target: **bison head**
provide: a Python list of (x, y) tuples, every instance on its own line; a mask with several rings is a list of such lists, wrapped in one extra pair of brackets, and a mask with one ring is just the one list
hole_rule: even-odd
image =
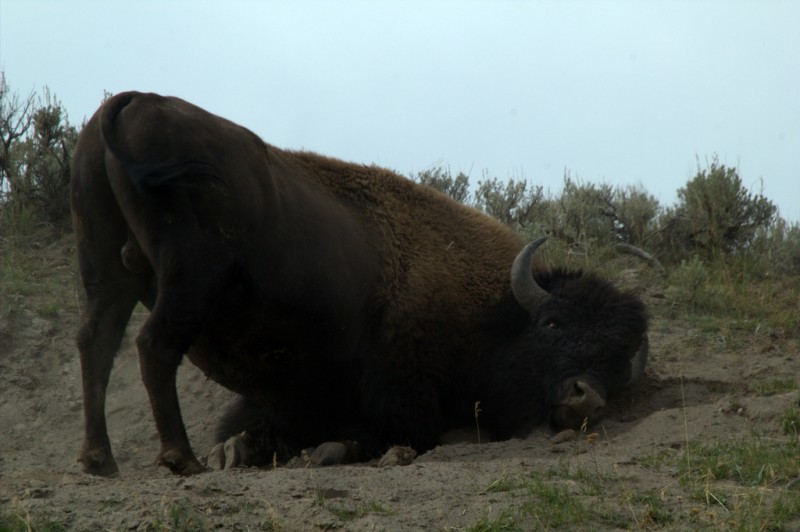
[(532, 258), (537, 248), (544, 242), (544, 238), (532, 242), (521, 251), (514, 261), (511, 274), (512, 297), (500, 303), (490, 311), (484, 332), (490, 336), (477, 369), (478, 397), (481, 402), (482, 420), (497, 437), (523, 436), (534, 426), (549, 421), (554, 428), (578, 428), (599, 418), (608, 398), (633, 385), (643, 374), (647, 356), (647, 320), (644, 305), (633, 295), (620, 292), (608, 282), (593, 275), (559, 269), (532, 273)]

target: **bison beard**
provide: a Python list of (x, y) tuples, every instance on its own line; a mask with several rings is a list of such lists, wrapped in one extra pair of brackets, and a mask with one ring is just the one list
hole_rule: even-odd
[(160, 462), (181, 475), (203, 471), (188, 442), (178, 403), (174, 374), (184, 355), (214, 380), (243, 397), (221, 422), (214, 461), (219, 465), (268, 464), (324, 442), (350, 442), (328, 446), (341, 461), (374, 457), (398, 443), (423, 452), (438, 444), (446, 431), (472, 424), (476, 401), (481, 405), (481, 428), (500, 438), (520, 436), (541, 423), (575, 427), (598, 418), (606, 401), (635, 382), (646, 364), (646, 315), (642, 302), (594, 276), (562, 270), (538, 271), (531, 264), (542, 239), (523, 247), (513, 231), (485, 215), (386, 170), (350, 164), (309, 153), (284, 151), (266, 144), (249, 131), (179, 99), (131, 92), (108, 99), (82, 130), (73, 158), (71, 196), (80, 270), (88, 301), (78, 336), (84, 392), (84, 441), (79, 459), (85, 472), (106, 475), (117, 473), (105, 421), (105, 392), (114, 358), (134, 306), (140, 301), (152, 311), (137, 339), (142, 374), (161, 441)]

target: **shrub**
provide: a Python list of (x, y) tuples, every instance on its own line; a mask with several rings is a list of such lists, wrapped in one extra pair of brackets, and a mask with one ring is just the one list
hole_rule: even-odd
[(603, 243), (609, 243), (615, 240), (616, 226), (615, 209), (613, 203), (613, 190), (610, 185), (604, 184), (598, 185), (573, 181), (567, 173), (564, 177), (562, 193), (552, 204), (553, 214), (550, 221), (552, 233), (571, 243), (580, 243), (586, 245), (598, 242)]
[(660, 208), (658, 200), (640, 187), (613, 187), (608, 184), (581, 183), (565, 175), (561, 195), (548, 202), (547, 217), (547, 232), (560, 237), (574, 246), (589, 247), (594, 245), (607, 246), (622, 242), (640, 246), (646, 244), (648, 237), (652, 231)]
[(687, 305), (692, 310), (697, 310), (707, 303), (707, 286), (709, 278), (709, 273), (700, 258), (696, 256), (688, 261), (684, 260), (678, 267), (674, 269), (670, 276), (670, 284), (677, 288), (677, 300)]
[(475, 195), (475, 206), (509, 226), (518, 229), (528, 227), (532, 220), (536, 218), (535, 213), (536, 209), (543, 206), (545, 199), (543, 187), (529, 185), (528, 181), (522, 179), (518, 180), (512, 178), (505, 182), (501, 182), (495, 177), (490, 179), (485, 172), (483, 180), (479, 181)]
[(4, 72), (0, 71), (0, 201), (4, 200), (9, 188), (9, 178), (10, 170), (13, 164), (11, 153), (12, 149), (20, 140), (25, 138), (31, 126), (33, 119), (33, 110), (36, 96), (32, 93), (24, 99), (20, 99), (19, 95), (11, 92), (6, 80)]
[(34, 208), (48, 222), (62, 222), (67, 218), (69, 211), (69, 188), (71, 156), (77, 139), (78, 133), (75, 127), (69, 125), (66, 113), (58, 100), (45, 90), (44, 104), (32, 113), (32, 132), (23, 140), (13, 145), (10, 154), (12, 165), (8, 174), (9, 190), (6, 200), (12, 205)]
[(772, 202), (760, 194), (753, 194), (743, 186), (737, 168), (722, 166), (715, 157), (707, 169), (699, 169), (694, 178), (678, 191), (678, 202), (674, 208), (667, 210), (661, 220), (661, 247), (676, 255), (678, 259), (685, 258), (689, 255), (698, 254), (707, 259), (713, 259), (720, 255), (744, 251), (750, 246), (758, 231), (769, 227), (775, 220), (777, 209)]
[(412, 180), (429, 187), (440, 191), (450, 196), (457, 201), (464, 204), (469, 204), (469, 176), (459, 172), (454, 178), (449, 170), (442, 167), (436, 167), (417, 173), (417, 176), (412, 176)]
[[(69, 210), (69, 186), (71, 157), (78, 135), (77, 129), (69, 124), (66, 112), (59, 101), (45, 88), (42, 98), (33, 93), (23, 100), (9, 90), (4, 74), (0, 71), (0, 203), (3, 226), (29, 226), (31, 217), (40, 222), (61, 223), (66, 221)], [(21, 223), (20, 217), (24, 218), (25, 223)]]
[(788, 222), (779, 216), (769, 227), (763, 227), (758, 230), (749, 249), (749, 253), (759, 260), (760, 264), (778, 274), (800, 274), (800, 224)]
[(661, 210), (660, 204), (657, 198), (649, 193), (640, 185), (616, 188), (614, 201), (616, 216), (618, 237), (622, 241), (641, 246), (649, 244), (652, 234), (656, 227), (657, 217)]

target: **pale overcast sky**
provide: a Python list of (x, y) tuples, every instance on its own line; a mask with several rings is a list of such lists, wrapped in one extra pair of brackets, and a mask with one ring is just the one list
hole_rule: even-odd
[(565, 168), (583, 181), (626, 186), (640, 183), (667, 205), (674, 203), (676, 190), (716, 153), (722, 163), (738, 167), (746, 187), (763, 192), (779, 206), (784, 217), (800, 221), (800, 1), (345, 1), (174, 1), (0, 0), (0, 64), (12, 89), (22, 94), (48, 86), (64, 104), (74, 124), (93, 114), (104, 93), (135, 89), (179, 96), (252, 129), (266, 141), (283, 148), (312, 150), (351, 161), (383, 165), (406, 175), (440, 165), (469, 174), (474, 184), (487, 170), (491, 176), (524, 178), (558, 193)]

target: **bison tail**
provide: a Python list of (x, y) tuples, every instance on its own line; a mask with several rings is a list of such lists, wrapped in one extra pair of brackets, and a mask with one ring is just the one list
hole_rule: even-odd
[(170, 185), (189, 187), (197, 186), (209, 180), (221, 183), (222, 181), (216, 167), (208, 162), (197, 159), (173, 156), (162, 160), (148, 161), (138, 159), (135, 147), (126, 144), (122, 132), (127, 127), (136, 127), (127, 122), (130, 118), (122, 119), (119, 114), (138, 97), (147, 95), (133, 91), (120, 93), (110, 98), (102, 107), (101, 122), (101, 132), (105, 145), (118, 161), (122, 163), (135, 186), (140, 190)]
[(125, 157), (122, 156), (122, 151), (118, 141), (115, 125), (119, 114), (123, 108), (130, 104), (137, 92), (124, 92), (113, 96), (103, 104), (101, 116), (101, 134), (106, 145), (116, 157), (124, 161)]

